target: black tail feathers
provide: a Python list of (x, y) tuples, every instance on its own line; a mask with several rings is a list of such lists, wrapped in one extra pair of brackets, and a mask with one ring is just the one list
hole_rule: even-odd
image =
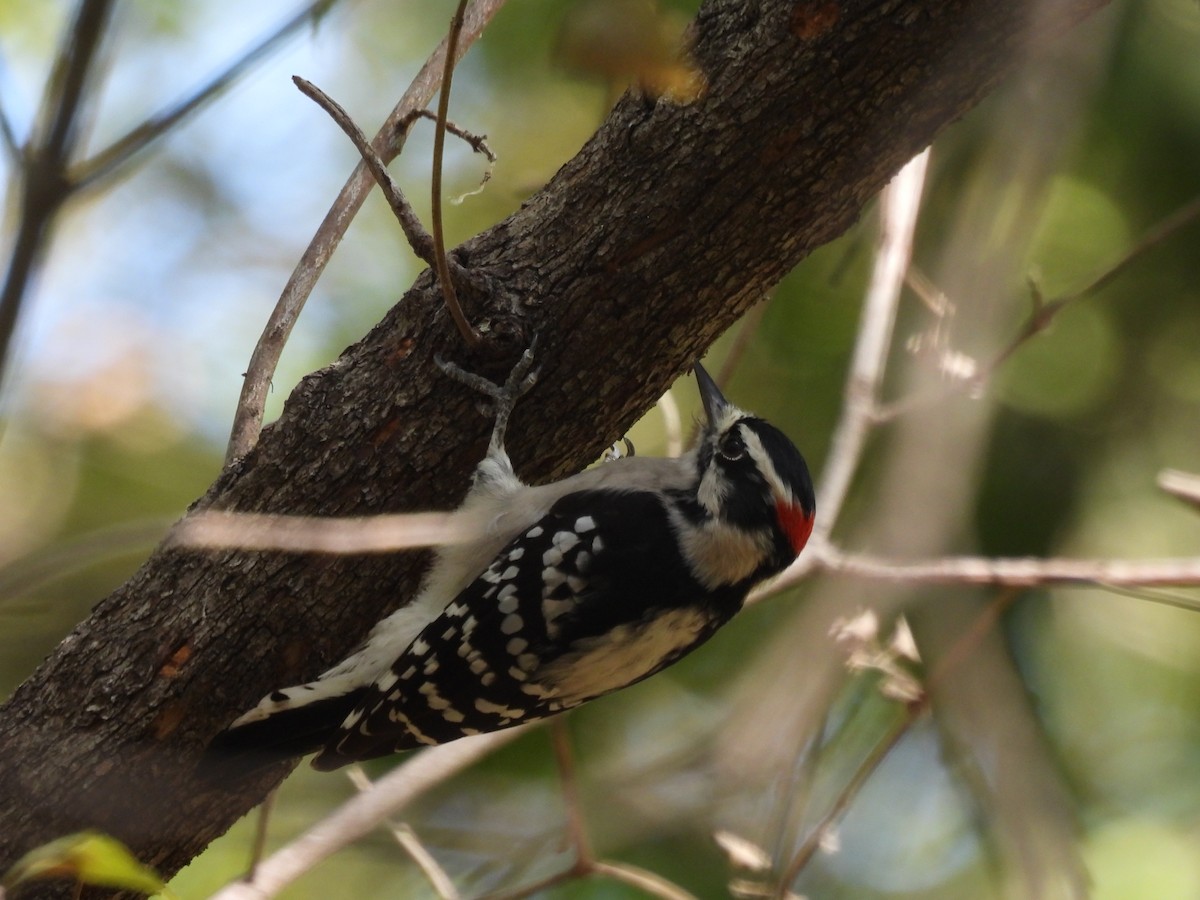
[(206, 749), (197, 766), (196, 772), (199, 779), (208, 783), (237, 781), (262, 772), (271, 766), (309, 754), (323, 747), (358, 703), (363, 693), (361, 689), (344, 695), (326, 698), (274, 713), (263, 719), (227, 729), (216, 736)]

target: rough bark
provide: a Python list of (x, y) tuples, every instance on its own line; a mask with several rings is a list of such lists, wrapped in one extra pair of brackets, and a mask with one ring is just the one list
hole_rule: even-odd
[[(576, 469), (619, 435), (701, 351), (811, 250), (841, 234), (897, 168), (988, 92), (1033, 41), (1053, 36), (1103, 4), (1103, 0), (1071, 0), (1039, 6), (1007, 0), (911, 0), (907, 2), (718, 0), (704, 4), (694, 25), (696, 59), (709, 80), (708, 93), (687, 106), (635, 96), (624, 98), (592, 140), (523, 209), (455, 251), (475, 282), (463, 295), (469, 316), (509, 335), (509, 348), (538, 332), (541, 382), (516, 411), (509, 449), (523, 475), (540, 481)], [(85, 826), (108, 830), (163, 873), (173, 873), (263, 797), (281, 772), (232, 793), (194, 783), (191, 767), (211, 736), (270, 688), (311, 678), (359, 641), (373, 622), (408, 598), (422, 570), (423, 554), (340, 557), (159, 549), (131, 580), (98, 605), (0, 710), (0, 871), (30, 846)], [(372, 331), (328, 368), (304, 378), (252, 454), (223, 473), (198, 506), (334, 516), (449, 507), (460, 497), (489, 429), (467, 392), (434, 372), (432, 354), (460, 356), (459, 345), (427, 272)], [(502, 372), (512, 358), (490, 364)]]

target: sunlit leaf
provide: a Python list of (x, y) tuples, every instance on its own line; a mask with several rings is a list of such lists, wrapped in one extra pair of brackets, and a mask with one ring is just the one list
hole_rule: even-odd
[(133, 890), (145, 894), (161, 894), (167, 897), (175, 897), (153, 870), (141, 864), (122, 843), (111, 837), (95, 831), (83, 831), (54, 840), (27, 853), (6, 872), (1, 882), (6, 889), (34, 880), (66, 878), (85, 884)]

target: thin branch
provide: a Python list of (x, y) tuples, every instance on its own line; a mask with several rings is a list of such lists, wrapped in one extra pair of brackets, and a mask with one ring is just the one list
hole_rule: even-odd
[(212, 548), (353, 554), (394, 552), (400, 550), (464, 543), (477, 538), (486, 523), (475, 514), (462, 512), (393, 514), (362, 517), (335, 518), (243, 513), (209, 510), (192, 514), (177, 524), (166, 539), (169, 545)]
[[(421, 841), (412, 828), (405, 824), (394, 824), (389, 822), (388, 827), (396, 841), (422, 871), (441, 900), (458, 900), (459, 894), (451, 878)], [(354, 765), (346, 769), (347, 777), (361, 794), (373, 789), (373, 784), (360, 765)]]
[[(375, 183), (364, 163), (360, 162), (341, 190), (287, 282), (250, 359), (234, 419), (226, 455), (226, 463), (245, 456), (257, 442), (262, 426), (263, 412), (271, 381), (286, 342), (307, 299), (348, 227)], [(403, 145), (404, 130), (400, 127), (413, 110), (425, 107), (437, 89), (446, 57), (447, 41), (443, 42), (429, 57), (372, 141), (385, 163), (396, 157)], [(461, 57), (503, 5), (505, 0), (475, 0), (468, 8), (455, 56)]]
[(220, 95), (248, 70), (306, 24), (318, 22), (339, 0), (314, 0), (254, 44), (246, 49), (223, 70), (174, 105), (156, 113), (96, 154), (71, 169), (70, 178), (74, 188), (85, 188), (116, 172), (134, 156), (164, 136), (189, 116)]
[(251, 859), (244, 880), (250, 884), (254, 881), (257, 869), (265, 854), (267, 844), (270, 820), (278, 794), (278, 787), (270, 791), (255, 812), (255, 831), (251, 851)]
[(894, 724), (863, 761), (810, 832), (808, 837), (793, 857), (777, 886), (775, 896), (781, 898), (788, 896), (791, 887), (873, 774), (911, 728), (930, 708), (932, 696), (938, 685), (969, 659), (971, 652), (989, 631), (996, 627), (1001, 615), (1019, 595), (1018, 590), (1008, 590), (986, 606), (970, 627), (958, 639), (926, 679), (926, 687), (919, 698), (905, 705), (903, 717)]
[(697, 900), (694, 895), (672, 882), (655, 873), (627, 863), (616, 863), (608, 861), (597, 861), (592, 864), (591, 873), (632, 886), (664, 900)]
[(814, 531), (818, 541), (832, 532), (860, 461), (867, 436), (873, 424), (900, 295), (911, 255), (915, 225), (929, 157), (927, 148), (901, 170), (881, 195), (881, 234), (845, 393), (842, 415), (834, 432), (828, 461), (823, 472), (818, 499), (819, 513)]
[(666, 456), (673, 458), (679, 457), (683, 453), (682, 421), (679, 406), (672, 392), (669, 388), (658, 400), (656, 406), (662, 417), (666, 441)]
[[(748, 310), (742, 317), (739, 323), (737, 333), (714, 379), (718, 386), (724, 390), (743, 359), (759, 327), (772, 299), (768, 296)], [(701, 427), (699, 422), (694, 422), (687, 439), (687, 447), (695, 446), (700, 434)], [(667, 455), (679, 456), (678, 452)]]
[(20, 144), (3, 103), (0, 101), (0, 136), (10, 163), (15, 172), (20, 172), (24, 165), (24, 160)]
[(1092, 296), (1107, 286), (1147, 252), (1171, 237), (1179, 230), (1200, 218), (1200, 196), (1198, 196), (1145, 231), (1140, 238), (1120, 259), (1082, 288), (1070, 294), (1064, 295), (1052, 302), (1063, 305)]
[[(887, 733), (865, 758), (822, 817), (814, 826), (809, 836), (794, 855), (777, 886), (776, 898), (786, 896), (791, 886), (819, 849), (825, 839), (881, 763), (891, 752), (910, 728), (916, 717), (910, 709)], [(924, 711), (923, 703), (918, 710)]]
[(568, 838), (576, 853), (577, 867), (589, 870), (593, 868), (595, 861), (583, 816), (583, 807), (576, 775), (574, 758), (566, 716), (558, 716), (550, 722), (550, 734), (554, 756), (559, 775), (567, 821), (567, 832)]
[(1157, 482), (1160, 489), (1169, 494), (1195, 507), (1200, 508), (1200, 475), (1169, 469), (1160, 472)]
[(213, 895), (212, 900), (264, 900), (275, 896), (287, 886), (327, 857), (364, 836), (404, 806), (437, 785), (452, 777), (523, 734), (528, 729), (516, 727), (507, 730), (463, 739), (420, 752), (376, 782), (371, 791), (353, 797), (319, 823), (263, 861), (258, 867), (253, 882), (232, 884)]
[[(1055, 584), (1106, 587), (1200, 586), (1200, 557), (1187, 557), (1138, 560), (1118, 559), (1098, 559), (949, 557), (940, 559), (916, 561), (897, 560), (862, 554), (847, 554), (828, 546), (816, 561), (815, 566), (829, 573), (867, 579), (910, 583), (1007, 586), (1025, 588)], [(776, 583), (773, 589), (782, 590), (784, 586)]]
[(65, 171), (78, 137), (78, 122), (92, 64), (112, 10), (114, 0), (80, 0), (71, 28), (63, 40), (46, 86), (21, 169), (22, 181), (19, 223), (3, 285), (0, 289), (0, 384), (3, 379), (19, 313), (30, 284), (44, 257), (52, 223), (72, 190)]
[(454, 53), (463, 25), (463, 16), (467, 0), (460, 0), (452, 18), (447, 39), (448, 53), (446, 54), (436, 120), (431, 178), (431, 193), (432, 197), (431, 220), (435, 251), (434, 255), (438, 277), (445, 302), (453, 320), (469, 349), (477, 347), (482, 341), (481, 335), (467, 319), (461, 307), (447, 262), (443, 222), (442, 195), (443, 157), (450, 91), (455, 63)]
[(354, 122), (344, 108), (313, 83), (299, 76), (293, 76), (293, 81), (300, 91), (324, 109), (350, 139), (382, 191), (414, 253), (428, 265), (435, 266), (434, 239), (426, 230), (400, 188), (388, 171), (386, 165), (359, 127)]
[(458, 900), (460, 895), (449, 876), (419, 839), (411, 827), (403, 824), (392, 827), (393, 835), (401, 846), (409, 855), (422, 871), (441, 900)]
[[(293, 81), (301, 92), (322, 107), (351, 140), (383, 193), (414, 253), (429, 266), (433, 267), (437, 264), (433, 238), (425, 229), (397, 182), (393, 179), (384, 162), (365, 135), (344, 108), (313, 83), (299, 76), (293, 76)], [(475, 152), (482, 154), (493, 164), (496, 158), (484, 137), (475, 135), (448, 121), (445, 129), (469, 144)], [(415, 119), (422, 117), (434, 118), (427, 110), (417, 110), (404, 120), (403, 128), (407, 129)], [(448, 260), (454, 279), (465, 280), (466, 272), (456, 261)]]
[[(1043, 298), (1037, 283), (1029, 283), (1031, 310), (1009, 342), (971, 377), (948, 383), (936, 389), (891, 403), (876, 410), (875, 421), (879, 423), (890, 421), (914, 408), (936, 402), (961, 390), (964, 385), (971, 391), (981, 392), (1000, 367), (1028, 342), (1049, 328), (1064, 309), (1078, 301), (1091, 297), (1110, 284), (1149, 251), (1171, 237), (1180, 230), (1200, 218), (1200, 197), (1196, 197), (1151, 227), (1115, 262), (1107, 267), (1080, 289), (1049, 299)], [(925, 300), (936, 290), (927, 281), (921, 294)]]

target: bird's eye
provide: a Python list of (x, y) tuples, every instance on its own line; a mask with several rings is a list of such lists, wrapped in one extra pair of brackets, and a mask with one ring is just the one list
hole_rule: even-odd
[(741, 441), (735, 437), (730, 437), (723, 441), (718, 446), (717, 451), (720, 456), (727, 461), (735, 461), (741, 459), (745, 454), (745, 448)]

